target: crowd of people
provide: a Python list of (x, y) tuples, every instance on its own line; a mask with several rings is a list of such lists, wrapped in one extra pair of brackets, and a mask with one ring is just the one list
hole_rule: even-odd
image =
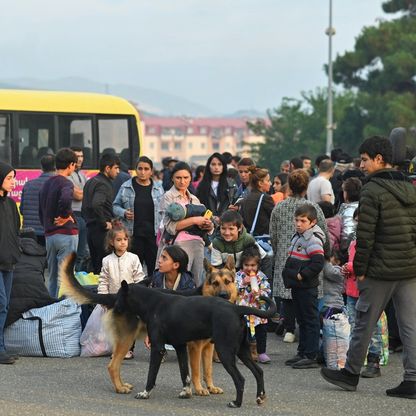
[[(152, 160), (143, 155), (138, 159), (133, 176), (119, 176), (120, 160), (115, 153), (104, 153), (100, 159), (99, 173), (88, 180), (82, 171), (83, 156), (81, 148), (62, 148), (54, 155), (44, 155), (41, 160), (42, 175), (24, 185), (20, 207), (24, 230), (31, 228), (38, 243), (46, 247), (48, 270), (48, 291), (56, 299), (59, 292), (59, 265), (70, 252), (77, 252), (76, 271), (92, 271), (99, 276), (98, 293), (116, 293), (123, 278), (134, 284), (149, 276), (154, 287), (182, 290), (201, 285), (204, 280), (203, 262), (206, 257), (216, 268), (222, 266), (233, 255), (237, 271), (238, 303), (261, 307), (260, 295), (273, 296), (278, 305), (279, 315), (273, 322), (247, 317), (247, 331), (253, 357), (264, 365), (272, 362), (267, 353), (267, 331), (274, 330), (288, 343), (298, 342), (297, 353), (284, 363), (294, 369), (316, 368), (325, 363), (321, 373), (325, 380), (347, 390), (355, 390), (360, 377), (381, 376), (380, 365), (387, 362), (384, 347), (387, 321), (390, 334), (390, 350), (403, 350), (404, 378), (398, 387), (386, 391), (388, 395), (416, 399), (416, 189), (404, 173), (392, 165), (392, 146), (388, 139), (376, 135), (364, 141), (358, 150), (360, 158), (354, 159), (340, 149), (316, 157), (314, 167), (310, 156), (303, 156), (284, 161), (274, 175), (248, 158), (216, 153), (211, 155), (204, 166), (191, 167), (185, 162), (165, 157), (162, 171), (155, 171)], [(0, 364), (13, 364), (17, 358), (6, 351), (3, 336), (13, 279), (13, 267), (19, 260), (20, 216), (15, 202), (6, 195), (13, 189), (16, 171), (11, 166), (0, 161)], [(343, 319), (348, 321), (348, 354), (338, 351), (339, 358), (333, 366), (325, 348), (330, 344), (322, 327), (329, 323), (335, 325)], [(134, 344), (126, 357), (133, 358)]]

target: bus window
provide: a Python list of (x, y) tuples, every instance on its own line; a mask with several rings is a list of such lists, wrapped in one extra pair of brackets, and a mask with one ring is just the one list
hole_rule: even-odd
[(93, 144), (92, 121), (92, 117), (76, 116), (58, 116), (59, 130), (59, 148), (68, 147), (77, 147), (83, 149), (84, 159), (84, 168), (92, 167), (93, 163), (92, 154)]
[(41, 157), (45, 154), (52, 153), (55, 151), (54, 139), (54, 119), (53, 115), (35, 114), (19, 114), (18, 117), (19, 157), (20, 163), (20, 167), (33, 168), (39, 168), (40, 165), (38, 155)]
[(5, 162), (10, 163), (10, 116), (7, 114), (0, 114), (0, 160)]
[(112, 119), (108, 118), (100, 118), (98, 121), (99, 147), (100, 157), (104, 150), (107, 151), (113, 150), (119, 155), (124, 148), (129, 148), (129, 137), (128, 118), (116, 118)]

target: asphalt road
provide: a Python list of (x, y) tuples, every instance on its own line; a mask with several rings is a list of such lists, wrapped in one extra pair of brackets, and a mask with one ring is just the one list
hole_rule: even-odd
[[(136, 400), (134, 394), (120, 395), (114, 393), (106, 369), (109, 357), (60, 359), (21, 357), (15, 365), (0, 365), (0, 416), (47, 415), (61, 416), (74, 415), (90, 416), (103, 415), (179, 415), (183, 416), (210, 415), (316, 415), (320, 416), (339, 415), (382, 415), (395, 416), (416, 414), (416, 404), (413, 400), (390, 398), (385, 395), (385, 389), (395, 386), (402, 380), (401, 354), (391, 354), (389, 365), (382, 369), (382, 377), (375, 379), (362, 379), (356, 392), (345, 392), (327, 383), (320, 377), (318, 369), (296, 370), (284, 366), (284, 360), (291, 357), (296, 352), (296, 344), (284, 344), (280, 337), (269, 333), (268, 348), (273, 363), (264, 366), (267, 402), (259, 408), (255, 403), (255, 379), (243, 365), (238, 365), (246, 379), (246, 384), (243, 405), (240, 409), (229, 409), (225, 405), (235, 398), (235, 390), (231, 379), (220, 364), (214, 364), (214, 383), (224, 389), (224, 395), (183, 399), (177, 397), (181, 387), (179, 372), (174, 352), (170, 352), (167, 361), (161, 366), (155, 390), (149, 400)], [(122, 367), (122, 379), (135, 385), (134, 392), (143, 390), (146, 379), (149, 354), (140, 343), (136, 348), (136, 359), (124, 363)]]

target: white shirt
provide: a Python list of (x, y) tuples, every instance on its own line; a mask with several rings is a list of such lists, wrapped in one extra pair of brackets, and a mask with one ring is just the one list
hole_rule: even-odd
[(216, 181), (212, 180), (211, 183), (211, 187), (215, 195), (217, 196), (218, 189), (219, 183), (219, 181)]
[(310, 181), (307, 191), (307, 198), (311, 201), (317, 203), (322, 201), (322, 196), (327, 195), (332, 196), (330, 201), (333, 205), (335, 200), (333, 189), (330, 181), (322, 176), (319, 175)]

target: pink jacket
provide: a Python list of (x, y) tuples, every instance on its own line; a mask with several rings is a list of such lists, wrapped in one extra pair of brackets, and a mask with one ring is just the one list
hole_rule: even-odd
[(335, 217), (327, 218), (326, 221), (327, 225), (330, 239), (331, 247), (332, 248), (338, 251), (340, 248), (340, 244), (342, 225), (342, 221), (340, 217), (338, 216), (333, 216)]
[(346, 295), (351, 297), (358, 298), (359, 296), (359, 291), (357, 285), (356, 276), (353, 267), (353, 261), (355, 256), (356, 250), (356, 240), (353, 240), (350, 244), (348, 251), (348, 262), (343, 266), (347, 272), (345, 282), (345, 291)]

